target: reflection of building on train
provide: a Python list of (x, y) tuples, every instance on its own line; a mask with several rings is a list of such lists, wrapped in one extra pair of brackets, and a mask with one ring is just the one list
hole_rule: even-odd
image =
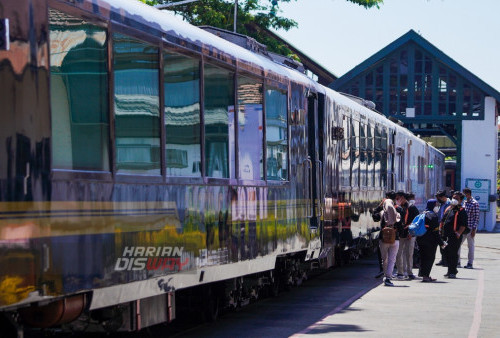
[[(356, 102), (310, 80), (304, 74), (274, 62), (269, 55), (244, 49), (136, 1), (110, 0), (68, 2), (56, 0), (38, 1), (36, 11), (24, 0), (19, 0), (4, 10), (3, 16), (20, 19), (10, 21), (11, 48), (0, 52), (0, 77), (6, 91), (1, 93), (0, 208), (0, 313), (23, 326), (47, 327), (64, 325), (74, 330), (88, 326), (111, 330), (132, 330), (174, 319), (176, 307), (197, 305), (213, 317), (221, 306), (242, 306), (265, 291), (276, 292), (282, 287), (300, 283), (310, 267), (329, 267), (341, 263), (345, 252), (355, 256), (373, 245), (379, 229), (368, 213), (389, 189), (415, 192), (419, 206), (444, 184), (444, 159), (441, 153), (394, 122)], [(164, 248), (183, 248), (175, 255)]]

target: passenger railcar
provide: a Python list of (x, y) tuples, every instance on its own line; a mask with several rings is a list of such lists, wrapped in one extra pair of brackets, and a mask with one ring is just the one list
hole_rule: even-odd
[(107, 330), (132, 330), (175, 319), (175, 305), (198, 303), (213, 317), (220, 306), (239, 306), (258, 296), (264, 288), (275, 293), (280, 287), (300, 283), (309, 268), (317, 266), (328, 267), (340, 263), (345, 252), (356, 254), (371, 247), (379, 230), (369, 214), (387, 189), (415, 191), (419, 205), (443, 184), (444, 156), (396, 123), (342, 95), (317, 84), (298, 71), (272, 61), (268, 56), (251, 52), (139, 2), (128, 0), (7, 0), (0, 9), (1, 24), (11, 33), (0, 54), (0, 261), (0, 314), (20, 325), (39, 327), (70, 325), (73, 330), (95, 326)]

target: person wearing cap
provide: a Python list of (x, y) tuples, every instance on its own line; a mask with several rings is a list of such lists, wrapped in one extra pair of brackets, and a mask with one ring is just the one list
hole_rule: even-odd
[(460, 191), (454, 191), (450, 205), (447, 209), (446, 209), (441, 222), (441, 229), (443, 240), (447, 242), (448, 244), (444, 250), (445, 256), (448, 263), (448, 273), (444, 276), (454, 280), (458, 272), (457, 268), (458, 258), (458, 250), (462, 240), (462, 234), (465, 230), (467, 226), (467, 214), (464, 207), (462, 207), (464, 196)]
[(398, 191), (396, 194), (396, 203), (403, 209), (401, 217), (401, 221), (403, 226), (401, 231), (399, 234), (400, 242), (396, 260), (397, 272), (397, 279), (416, 279), (412, 271), (413, 265), (413, 258), (415, 243), (415, 238), (409, 234), (408, 228), (412, 221), (419, 213), (418, 209), (413, 205), (409, 205), (408, 200), (408, 194), (402, 191)]
[[(442, 220), (444, 212), (448, 207), (450, 205), (451, 201), (447, 196), (445, 190), (438, 190), (435, 196), (440, 205), (437, 215), (439, 224)], [(440, 248), (441, 258), (441, 260), (435, 265), (446, 266), (447, 266), (447, 263), (446, 258), (444, 252), (442, 248)]]
[[(468, 263), (463, 267), (469, 269), (473, 269), (474, 253), (475, 248), (474, 241), (475, 236), (477, 229), (479, 221), (479, 204), (472, 196), (472, 191), (468, 188), (464, 188), (463, 193), (465, 196), (465, 209), (467, 213), (468, 220), (467, 225), (470, 230), (470, 233), (464, 235), (463, 238), (462, 243), (467, 239), (468, 251)], [(461, 249), (459, 249), (458, 254), (459, 263), (460, 261), (460, 257)]]
[(423, 278), (422, 282), (432, 282), (437, 281), (430, 276), (431, 269), (435, 259), (436, 251), (437, 246), (444, 247), (446, 246), (439, 233), (439, 228), (438, 215), (439, 207), (436, 199), (428, 199), (425, 212), (425, 226), (427, 230), (424, 235), (417, 237), (417, 241), (420, 253), (420, 274)]

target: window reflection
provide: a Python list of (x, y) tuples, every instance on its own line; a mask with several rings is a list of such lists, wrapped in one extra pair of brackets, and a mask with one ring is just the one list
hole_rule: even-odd
[(188, 176), (201, 177), (201, 151), (200, 128), (200, 88), (199, 61), (182, 55), (170, 53), (164, 53), (164, 102), (166, 141), (166, 165), (167, 175), (174, 176)]
[(116, 32), (113, 36), (114, 64), (114, 76), (115, 82), (114, 99), (116, 122), (116, 162), (118, 172), (131, 173), (160, 174), (160, 127), (159, 104), (159, 65), (158, 48), (136, 39)]
[(207, 64), (206, 63), (204, 71), (204, 98), (205, 150), (206, 176), (210, 177), (223, 178), (235, 178), (234, 117), (234, 76), (232, 72)]
[(238, 79), (238, 118), (239, 172), (239, 178), (254, 180), (264, 179), (263, 168), (263, 126), (262, 103), (263, 94), (262, 93), (262, 84), (254, 80), (240, 76)]
[(287, 95), (285, 91), (271, 88), (266, 90), (266, 127), (267, 171), (267, 180), (288, 180), (288, 135), (287, 112)]
[(50, 76), (52, 140), (52, 158), (54, 167), (62, 169), (97, 170), (109, 170), (109, 120), (107, 54), (107, 38), (106, 29), (92, 25), (80, 19), (50, 8), (49, 12), (50, 32), (50, 55), (51, 71)]

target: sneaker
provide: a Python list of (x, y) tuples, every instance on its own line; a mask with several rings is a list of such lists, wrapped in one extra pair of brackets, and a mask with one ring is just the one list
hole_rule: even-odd
[(375, 278), (379, 278), (383, 276), (384, 274), (383, 270), (382, 272), (381, 270), (376, 276), (375, 274)]
[(449, 274), (448, 277), (450, 279), (456, 279), (456, 275), (454, 274)]
[(422, 283), (423, 282), (430, 283), (430, 282), (434, 282), (437, 280), (430, 277), (423, 277)]
[(396, 278), (397, 276), (397, 279), (401, 279), (401, 280), (406, 278), (407, 277), (402, 274), (397, 274)]
[(473, 269), (473, 265), (469, 263), (465, 266), (463, 267), (466, 269)]
[(409, 277), (408, 278), (411, 280), (417, 279), (416, 278), (416, 276), (412, 274), (407, 276)]
[(447, 274), (442, 275), (447, 278), (449, 276), (448, 272)]
[(387, 286), (394, 286), (394, 285), (390, 279), (389, 278), (385, 278), (384, 281), (384, 285)]

